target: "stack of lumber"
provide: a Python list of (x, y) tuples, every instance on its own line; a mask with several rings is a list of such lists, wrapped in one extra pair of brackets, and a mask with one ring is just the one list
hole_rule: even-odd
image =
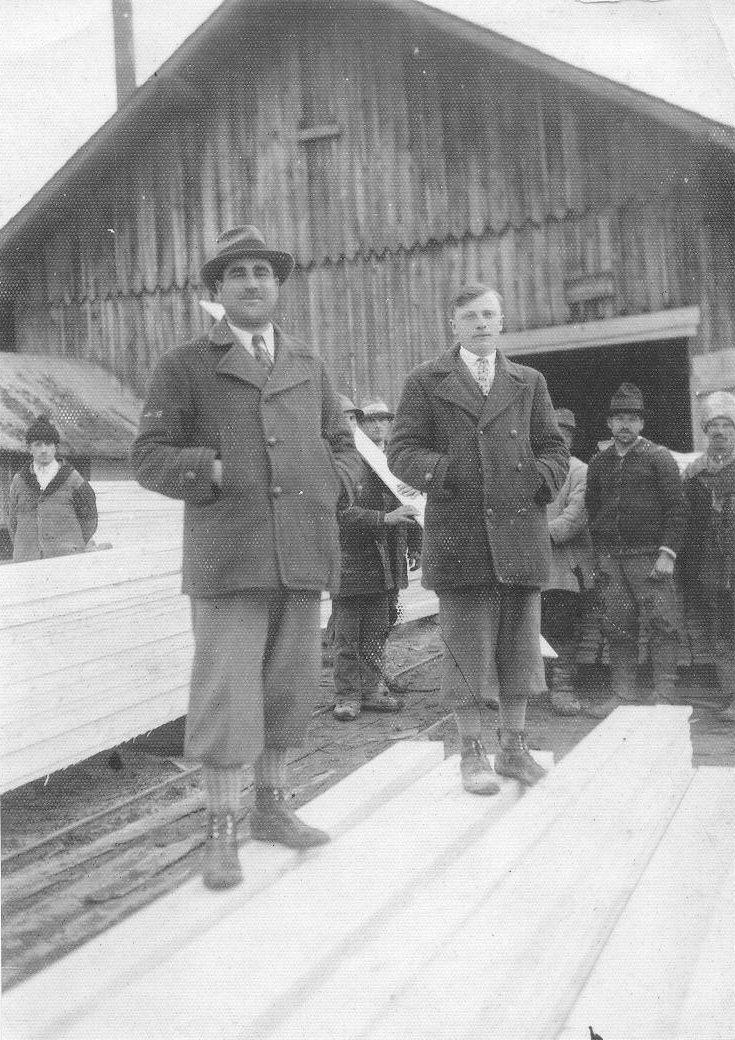
[(93, 481), (92, 486), (96, 494), (99, 523), (94, 540), (100, 546), (109, 544), (114, 548), (133, 548), (162, 544), (172, 548), (181, 547), (183, 522), (183, 503), (146, 490), (134, 481)]
[(535, 788), (522, 794), (511, 780), (493, 800), (473, 797), (462, 792), (456, 757), (442, 762), (431, 744), (399, 745), (302, 809), (303, 817), (333, 833), (332, 844), (304, 855), (250, 841), (241, 851), (246, 883), (228, 893), (212, 894), (193, 880), (8, 993), (4, 1003), (5, 1036), (13, 1040), (110, 1040), (130, 1036), (200, 1040), (251, 1037), (266, 1040), (338, 1037), (342, 1040), (425, 1040), (485, 1036), (524, 1040), (587, 1037), (590, 1023), (601, 1037), (730, 1040), (735, 1033), (733, 993), (735, 814), (726, 812), (733, 778), (726, 770), (692, 770), (686, 708), (621, 708), (597, 728)]

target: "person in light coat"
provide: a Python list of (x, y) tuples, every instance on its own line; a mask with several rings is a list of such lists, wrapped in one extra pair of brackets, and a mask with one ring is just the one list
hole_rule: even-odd
[[(559, 656), (550, 665), (550, 693), (552, 709), (559, 715), (577, 715), (582, 709), (574, 691), (576, 639), (581, 607), (581, 594), (592, 586), (593, 564), (592, 542), (587, 523), (585, 499), (587, 465), (570, 453), (569, 472), (558, 495), (546, 508), (552, 550), (550, 574), (542, 594), (542, 631)], [(555, 413), (558, 425), (571, 453), (576, 427), (574, 412), (566, 408), (558, 408)]]
[(524, 734), (527, 696), (545, 688), (540, 650), (540, 588), (548, 579), (551, 554), (546, 507), (558, 495), (568, 471), (568, 448), (559, 430), (543, 376), (535, 370), (506, 360), (498, 346), (503, 323), (501, 296), (490, 286), (478, 283), (462, 287), (451, 299), (449, 315), (455, 342), (451, 349), (411, 371), (404, 386), (387, 451), (389, 466), (397, 477), (427, 495), (422, 563), (424, 584), (438, 592), (445, 653), (442, 686), (445, 698), (454, 711), (462, 743), (461, 762), (464, 789), (481, 795), (499, 791), (481, 739), (482, 706), (499, 701), (500, 748), (494, 770), (532, 785), (545, 773), (528, 751)]
[(204, 864), (204, 883), (215, 889), (237, 884), (242, 876), (237, 854), (236, 826), (243, 764), (255, 763), (255, 809), (249, 818), (253, 837), (299, 849), (321, 844), (328, 836), (303, 822), (289, 807), (286, 786), (286, 749), (302, 744), (320, 686), (320, 590), (339, 590), (338, 499), (343, 492), (351, 497), (361, 466), (352, 434), (322, 362), (303, 342), (285, 333), (273, 321), (281, 286), (295, 265), (291, 254), (267, 247), (260, 230), (245, 224), (221, 235), (216, 253), (203, 266), (202, 277), (224, 307), (225, 317), (206, 334), (166, 352), (154, 370), (131, 458), (141, 485), (184, 502), (183, 591), (191, 597), (195, 649), (185, 739), (185, 756), (201, 763), (210, 821)]

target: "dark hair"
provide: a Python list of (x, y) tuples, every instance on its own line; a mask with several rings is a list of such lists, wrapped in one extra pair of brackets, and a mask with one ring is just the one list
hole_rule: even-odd
[(44, 443), (53, 443), (58, 445), (60, 441), (60, 435), (58, 430), (45, 415), (41, 415), (31, 424), (26, 433), (26, 443), (29, 445), (36, 441)]
[(478, 283), (467, 283), (463, 285), (454, 293), (449, 302), (448, 308), (450, 316), (453, 316), (457, 308), (487, 293), (491, 293), (496, 296), (502, 311), (503, 307), (503, 299), (500, 293), (493, 287), (484, 283), (476, 282)]

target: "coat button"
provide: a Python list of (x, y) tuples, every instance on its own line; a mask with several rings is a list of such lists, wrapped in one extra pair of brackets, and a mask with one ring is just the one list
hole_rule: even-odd
[(490, 517), (494, 515), (493, 509), (491, 508), (487, 508), (486, 511), (486, 515)]
[(282, 491), (281, 486), (276, 485), (271, 487), (271, 493), (273, 497), (277, 497), (281, 495)]
[(516, 468), (518, 471), (522, 471), (523, 465), (522, 467), (522, 463), (518, 462), (520, 463), (517, 463)]
[(191, 470), (185, 472), (184, 476), (186, 480), (194, 480), (196, 476), (195, 472)]
[(268, 446), (272, 447), (276, 445), (277, 443), (277, 438), (272, 436), (268, 437), (266, 442)]
[(430, 482), (433, 478), (433, 473), (431, 472), (426, 472), (424, 476), (425, 481)]
[(512, 438), (516, 438), (518, 434), (516, 429), (511, 429), (510, 432), (510, 437)]

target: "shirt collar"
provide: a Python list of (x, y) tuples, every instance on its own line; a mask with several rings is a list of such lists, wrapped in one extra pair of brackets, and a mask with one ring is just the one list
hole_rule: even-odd
[(252, 330), (243, 329), (236, 326), (228, 319), (228, 324), (232, 332), (236, 338), (246, 349), (250, 353), (254, 355), (252, 343), (253, 336), (257, 334), (261, 335), (265, 342), (266, 347), (272, 359), (274, 358), (274, 330), (273, 325), (269, 323), (261, 328)]
[[(480, 358), (480, 356), (469, 351), (460, 344), (459, 353), (460, 357), (473, 374), (475, 376), (477, 369), (477, 363)], [(486, 356), (489, 362), (491, 375), (494, 372), (497, 350), (493, 350), (489, 355)]]

